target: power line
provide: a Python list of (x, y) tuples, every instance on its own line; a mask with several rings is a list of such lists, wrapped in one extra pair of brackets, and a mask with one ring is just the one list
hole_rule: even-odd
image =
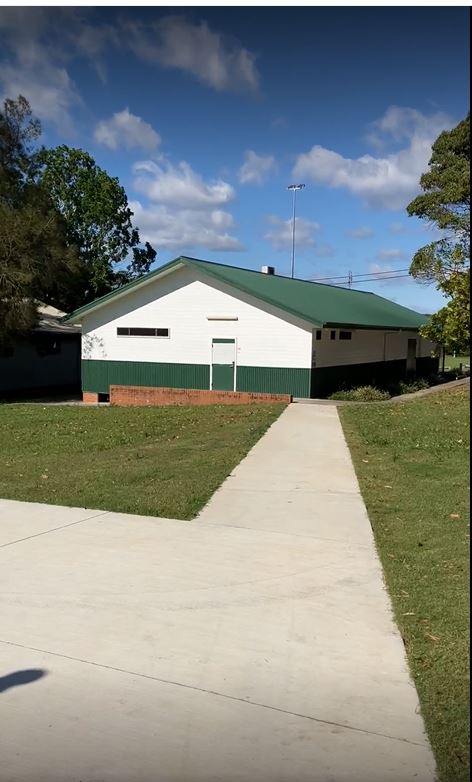
[(373, 277), (375, 278), (380, 277), (384, 277), (386, 275), (391, 275), (394, 270), (395, 274), (409, 271), (410, 270), (407, 268), (404, 269), (392, 270), (388, 270), (381, 272), (363, 273), (353, 274), (350, 272), (345, 275), (335, 276), (320, 278), (310, 278), (310, 281), (315, 282), (320, 282), (330, 280), (344, 280), (348, 281), (355, 282), (355, 278), (362, 277)]
[[(377, 283), (386, 280), (398, 279), (410, 277), (410, 274), (401, 274), (397, 275), (391, 275), (378, 278), (373, 278), (357, 279), (352, 281), (351, 285), (361, 284), (368, 283)], [(348, 283), (340, 281), (342, 282), (328, 283), (319, 283), (322, 284), (331, 284), (336, 287), (345, 287)], [(311, 280), (311, 282), (319, 282), (315, 280)]]
[(410, 275), (408, 274), (399, 274), (397, 275), (386, 276), (379, 278), (373, 279), (369, 279), (355, 280), (353, 284), (361, 283), (374, 282), (381, 282), (382, 280), (397, 279), (410, 277)]

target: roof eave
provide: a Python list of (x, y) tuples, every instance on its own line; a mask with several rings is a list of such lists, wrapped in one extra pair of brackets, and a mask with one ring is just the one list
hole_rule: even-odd
[(386, 324), (378, 325), (356, 323), (336, 322), (326, 322), (323, 327), (330, 328), (348, 328), (353, 330), (357, 329), (368, 330), (381, 330), (404, 331), (417, 331), (421, 328), (423, 324), (418, 325), (390, 325)]

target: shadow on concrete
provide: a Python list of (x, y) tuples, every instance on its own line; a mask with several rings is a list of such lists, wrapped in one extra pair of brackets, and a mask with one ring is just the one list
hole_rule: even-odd
[(1, 693), (13, 687), (24, 685), (34, 682), (48, 674), (47, 671), (42, 669), (26, 669), (24, 670), (20, 670), (0, 677), (0, 693)]

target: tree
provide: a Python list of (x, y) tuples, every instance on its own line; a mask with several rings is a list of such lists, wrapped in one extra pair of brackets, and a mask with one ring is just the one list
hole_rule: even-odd
[(15, 101), (7, 99), (0, 110), (0, 344), (8, 344), (16, 333), (29, 331), (37, 322), (37, 301), (43, 301), (57, 305), (77, 269), (74, 248), (67, 245), (64, 222), (45, 192), (34, 180), (38, 162), (33, 146), (41, 131), (39, 122), (33, 118), (28, 102), (21, 96)]
[(14, 205), (17, 199), (22, 197), (26, 181), (31, 180), (34, 176), (36, 164), (36, 156), (33, 150), (34, 142), (41, 136), (41, 127), (39, 121), (33, 117), (29, 103), (21, 94), (17, 100), (6, 99), (0, 112), (0, 199)]
[(423, 193), (415, 198), (407, 207), (408, 213), (427, 220), (442, 232), (442, 237), (417, 251), (410, 266), (410, 273), (417, 279), (427, 282), (435, 281), (437, 287), (449, 300), (421, 331), (424, 336), (443, 345), (450, 351), (462, 352), (469, 348), (470, 340), (470, 114), (454, 128), (441, 134), (433, 145), (428, 171), (422, 175), (420, 182)]
[(0, 199), (0, 342), (8, 343), (14, 334), (31, 330), (37, 322), (37, 303), (44, 302), (58, 306), (68, 289), (70, 281), (78, 267), (74, 249), (67, 246), (64, 227), (55, 209), (45, 201), (41, 204), (36, 193), (31, 200), (25, 200), (21, 207), (13, 208)]
[(156, 256), (155, 251), (148, 242), (141, 248), (139, 233), (132, 223), (133, 213), (129, 207), (126, 194), (118, 179), (111, 176), (99, 167), (87, 152), (62, 145), (54, 149), (43, 150), (40, 154), (41, 169), (38, 180), (51, 196), (53, 202), (65, 221), (68, 244), (77, 246), (81, 264), (80, 275), (63, 303), (64, 308), (71, 309), (86, 303), (147, 272)]

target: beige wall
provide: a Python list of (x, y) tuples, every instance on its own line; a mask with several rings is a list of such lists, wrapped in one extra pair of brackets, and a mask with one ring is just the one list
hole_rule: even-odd
[(321, 342), (316, 340), (316, 328), (313, 332), (313, 365), (317, 367), (324, 367), (406, 359), (408, 339), (415, 339), (417, 344), (417, 357), (429, 357), (435, 345), (420, 336), (417, 332), (411, 331), (392, 332), (388, 331), (355, 329), (351, 330), (352, 340), (339, 340), (339, 329), (335, 329), (336, 333), (336, 340), (331, 340), (330, 336), (332, 329), (323, 329)]

